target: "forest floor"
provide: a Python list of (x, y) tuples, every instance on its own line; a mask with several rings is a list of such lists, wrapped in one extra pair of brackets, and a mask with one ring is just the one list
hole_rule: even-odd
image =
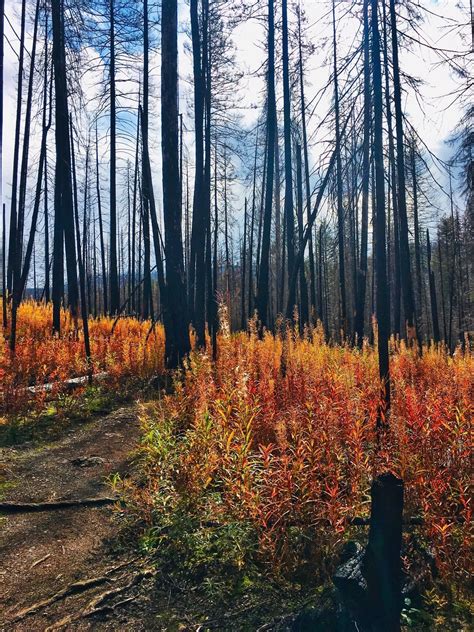
[[(111, 481), (116, 473), (123, 479), (131, 476), (139, 485), (140, 468), (135, 466), (140, 434), (138, 405), (130, 405), (88, 421), (70, 423), (51, 435), (40, 435), (20, 444), (0, 448), (0, 632), (45, 632), (49, 630), (142, 632), (151, 631), (175, 632), (220, 631), (335, 631), (333, 591), (319, 590), (298, 593), (267, 580), (254, 590), (245, 591), (233, 599), (209, 598), (210, 581), (183, 582), (181, 572), (169, 572), (159, 555), (151, 561), (130, 528), (129, 518), (118, 503), (2, 515), (1, 503), (35, 503), (113, 497)], [(294, 616), (305, 604), (322, 612), (326, 613), (320, 625), (304, 625), (304, 618), (296, 624)], [(456, 617), (452, 624), (440, 629), (463, 631), (471, 628)]]
[(117, 473), (121, 478), (139, 475), (139, 469), (133, 465), (140, 434), (137, 405), (130, 405), (82, 423), (77, 419), (71, 424), (19, 436), (20, 443), (0, 448), (0, 632), (46, 632), (52, 630), (142, 632), (146, 631), (181, 632), (201, 630), (258, 630), (262, 621), (275, 620), (277, 625), (261, 629), (281, 630), (282, 612), (291, 610), (290, 604), (270, 586), (256, 599), (236, 599), (234, 603), (220, 600), (213, 604), (197, 586), (190, 588), (150, 563), (131, 532), (125, 514), (117, 503), (103, 506), (80, 506), (72, 508), (9, 514), (1, 511), (1, 503), (44, 503), (84, 499), (110, 498), (114, 495), (109, 481)]
[[(160, 625), (150, 628), (141, 614), (134, 616), (134, 602), (142, 600), (137, 594), (149, 579), (147, 572), (120, 535), (123, 530), (121, 514), (109, 506), (78, 507), (66, 509), (0, 516), (0, 630), (37, 631), (51, 629), (86, 630), (127, 630), (160, 629)], [(54, 442), (36, 442), (0, 449), (0, 501), (22, 503), (105, 497), (112, 496), (107, 478), (117, 472), (124, 476), (129, 471), (139, 433), (136, 409), (129, 406), (86, 424), (75, 425)], [(148, 603), (147, 612), (153, 617), (153, 610)], [(119, 601), (124, 601), (123, 606), (113, 607)]]

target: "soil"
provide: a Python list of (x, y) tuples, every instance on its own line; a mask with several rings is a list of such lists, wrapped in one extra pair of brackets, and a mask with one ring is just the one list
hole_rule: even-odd
[[(148, 604), (146, 622), (142, 616), (146, 582), (150, 582), (150, 573), (143, 569), (143, 564), (119, 536), (124, 527), (120, 512), (115, 505), (96, 507), (78, 507), (69, 509), (0, 516), (0, 631), (40, 631), (49, 629), (86, 630), (139, 630), (162, 629), (152, 623), (154, 609)], [(107, 497), (113, 495), (106, 479), (117, 472), (125, 477), (130, 470), (139, 434), (136, 408), (131, 407), (118, 410), (104, 418), (82, 425), (76, 425), (54, 444), (24, 445), (0, 450), (0, 464), (1, 502), (39, 502)], [(75, 583), (89, 580), (99, 578), (96, 586), (75, 586), (75, 594), (61, 597), (52, 604), (43, 606), (27, 615), (23, 613), (34, 604), (46, 600)], [(86, 613), (94, 608), (94, 599), (105, 592), (116, 589), (117, 593), (106, 596), (97, 607), (103, 609), (96, 613)], [(129, 590), (118, 590), (131, 583)], [(121, 599), (126, 603), (114, 607)]]

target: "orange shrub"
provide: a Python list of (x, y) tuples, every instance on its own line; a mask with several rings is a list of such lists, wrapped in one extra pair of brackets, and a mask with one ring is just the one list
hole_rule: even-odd
[[(19, 307), (16, 353), (12, 357), (8, 345), (8, 331), (0, 343), (0, 407), (7, 412), (20, 411), (27, 406), (41, 408), (46, 398), (59, 392), (65, 388), (64, 382), (69, 379), (86, 375), (87, 371), (82, 330), (76, 327), (67, 309), (61, 311), (61, 336), (52, 335), (52, 305), (39, 304), (33, 301), (26, 301)], [(89, 320), (93, 373), (106, 373), (108, 382), (117, 385), (124, 380), (143, 380), (163, 372), (164, 336), (162, 325), (157, 324), (150, 333), (151, 322), (147, 321), (142, 322), (132, 318), (119, 318), (112, 334), (114, 319), (104, 317)], [(45, 384), (52, 384), (52, 390), (28, 387), (40, 387)]]
[(349, 527), (348, 517), (369, 515), (371, 479), (379, 468), (388, 468), (404, 478), (406, 486), (405, 516), (423, 516), (426, 525), (417, 534), (433, 543), (440, 572), (462, 583), (468, 574), (470, 513), (468, 486), (470, 473), (469, 450), (474, 361), (468, 352), (450, 357), (445, 351), (425, 348), (421, 358), (403, 345), (392, 344), (392, 390), (391, 432), (377, 449), (375, 430), (379, 393), (377, 353), (368, 344), (361, 350), (326, 344), (321, 331), (316, 330), (311, 338), (301, 339), (291, 331), (286, 341), (267, 333), (262, 341), (254, 333), (220, 334), (217, 364), (205, 353), (193, 353), (181, 381), (177, 382), (175, 392), (144, 411), (144, 464), (148, 470), (149, 496), (140, 491), (142, 516), (152, 524), (166, 514), (183, 510), (200, 519), (227, 523), (239, 520), (254, 526), (258, 533), (261, 558), (288, 569), (299, 568), (306, 563), (323, 572)]

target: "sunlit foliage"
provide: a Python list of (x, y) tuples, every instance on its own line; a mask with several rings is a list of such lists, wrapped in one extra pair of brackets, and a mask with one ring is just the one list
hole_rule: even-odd
[[(17, 339), (17, 348), (13, 357), (10, 353), (7, 339), (3, 337), (0, 346), (0, 406), (3, 411), (10, 413), (29, 407), (42, 408), (45, 398), (50, 398), (67, 387), (66, 381), (72, 378), (85, 376), (88, 370), (84, 351), (82, 331), (73, 321), (68, 310), (62, 310), (61, 336), (52, 335), (52, 309), (50, 305), (38, 304), (32, 301), (27, 301), (20, 304)], [(162, 325), (157, 323), (152, 329), (150, 321), (139, 321), (133, 318), (121, 318), (114, 324), (114, 318), (103, 317), (91, 320), (89, 326), (91, 343), (92, 371), (108, 382), (112, 387), (129, 380), (141, 380), (163, 373), (164, 335)], [(45, 390), (44, 384), (50, 385)]]
[(370, 483), (376, 471), (389, 469), (402, 477), (406, 486), (405, 518), (423, 517), (423, 526), (405, 528), (407, 558), (418, 565), (417, 548), (433, 547), (439, 574), (460, 585), (466, 580), (469, 566), (469, 533), (471, 513), (468, 490), (470, 471), (469, 442), (471, 429), (474, 362), (469, 352), (449, 354), (442, 348), (424, 348), (422, 355), (392, 340), (393, 400), (389, 433), (378, 438), (375, 431), (379, 394), (376, 352), (368, 344), (361, 350), (327, 344), (320, 329), (302, 339), (289, 330), (285, 339), (268, 334), (260, 341), (256, 333), (220, 334), (218, 359), (214, 366), (209, 355), (194, 352), (181, 380), (176, 382), (174, 393), (143, 409), (145, 439), (142, 449), (148, 485), (133, 490), (131, 495), (138, 500), (138, 512), (149, 526), (160, 524), (164, 516), (192, 516), (204, 525), (246, 524), (255, 530), (259, 560), (286, 571), (299, 572), (306, 566), (314, 576), (327, 576), (341, 543), (351, 537), (363, 537), (365, 527), (350, 526), (352, 517), (369, 517)]

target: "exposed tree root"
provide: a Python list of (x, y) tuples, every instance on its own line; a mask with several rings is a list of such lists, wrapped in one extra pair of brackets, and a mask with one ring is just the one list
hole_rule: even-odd
[(107, 602), (137, 585), (145, 578), (156, 574), (151, 570), (145, 570), (136, 574), (128, 584), (103, 592), (92, 599), (83, 609), (76, 613), (67, 616), (46, 628), (45, 632), (51, 632), (59, 629), (73, 622), (83, 618), (87, 618), (112, 612), (117, 608), (133, 601), (138, 597), (134, 596), (127, 597), (117, 602), (111, 604)]
[(102, 576), (80, 581), (72, 584), (44, 600), (35, 603), (27, 608), (20, 611), (13, 617), (13, 622), (16, 622), (32, 614), (69, 596), (81, 593), (94, 588), (108, 582), (114, 582), (115, 580), (106, 576)]

